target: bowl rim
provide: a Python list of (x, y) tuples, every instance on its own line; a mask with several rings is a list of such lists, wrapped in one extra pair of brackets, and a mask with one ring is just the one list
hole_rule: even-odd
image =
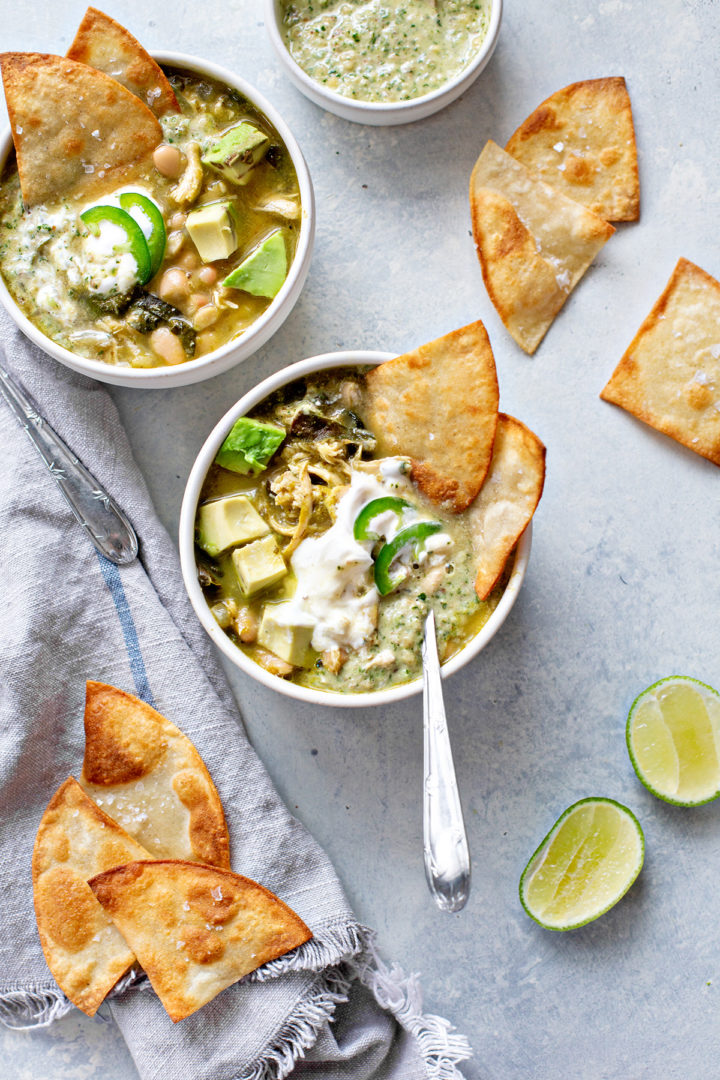
[[(244, 334), (225, 343), (212, 352), (179, 365), (147, 368), (130, 368), (83, 357), (58, 344), (42, 332), (20, 309), (0, 274), (0, 301), (10, 316), (28, 338), (55, 359), (76, 371), (101, 381), (117, 385), (156, 388), (185, 385), (219, 374), (255, 353), (279, 327), (290, 312), (300, 294), (309, 270), (315, 233), (315, 198), (310, 172), (299, 145), (286, 122), (276, 108), (251, 84), (228, 69), (190, 54), (155, 49), (151, 54), (160, 65), (187, 69), (200, 75), (206, 74), (240, 92), (270, 121), (287, 147), (297, 174), (301, 201), (301, 216), (297, 247), (283, 286), (268, 307)], [(0, 171), (13, 148), (11, 128), (8, 124), (0, 132)]]
[[(240, 648), (232, 643), (213, 617), (197, 578), (194, 550), (195, 517), (203, 482), (219, 448), (233, 423), (276, 390), (300, 377), (330, 368), (380, 364), (399, 355), (392, 352), (364, 350), (345, 350), (320, 354), (296, 362), (273, 373), (242, 396), (216, 423), (200, 449), (188, 477), (182, 501), (179, 522), (179, 549), (182, 577), (191, 605), (213, 642), (232, 663), (250, 677), (281, 694), (311, 704), (356, 708), (390, 704), (419, 693), (422, 689), (422, 677), (383, 690), (352, 693), (342, 693), (305, 687), (272, 675), (244, 654)], [(453, 674), (480, 653), (501, 627), (514, 604), (524, 579), (531, 548), (532, 526), (531, 522), (518, 542), (509, 580), (498, 605), (478, 633), (441, 668), (443, 679)]]
[(491, 0), (490, 19), (486, 35), (475, 57), (463, 70), (436, 89), (416, 98), (395, 102), (373, 102), (347, 97), (324, 86), (311, 77), (295, 60), (289, 52), (280, 28), (278, 13), (279, 0), (264, 0), (266, 27), (273, 46), (296, 82), (313, 101), (315, 95), (325, 99), (328, 108), (340, 115), (344, 112), (355, 113), (359, 119), (364, 115), (379, 120), (397, 115), (399, 119), (408, 120), (413, 112), (418, 113), (417, 119), (423, 118), (448, 104), (467, 88), (482, 71), (489, 61), (496, 46), (502, 20), (503, 0)]

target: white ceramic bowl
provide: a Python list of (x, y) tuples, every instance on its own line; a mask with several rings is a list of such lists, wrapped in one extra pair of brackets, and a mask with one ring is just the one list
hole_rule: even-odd
[(418, 121), (440, 110), (461, 96), (472, 84), (489, 62), (497, 43), (502, 15), (503, 0), (491, 0), (492, 5), (488, 32), (473, 61), (459, 74), (434, 91), (412, 100), (390, 103), (366, 102), (346, 97), (325, 87), (310, 77), (293, 59), (285, 43), (281, 25), (280, 0), (265, 0), (265, 24), (273, 46), (287, 74), (298, 89), (314, 103), (344, 119), (369, 125), (384, 126)]
[[(214, 619), (198, 581), (194, 545), (196, 512), (203, 483), (221, 445), (235, 421), (253, 409), (270, 394), (294, 380), (327, 368), (376, 365), (393, 358), (393, 353), (370, 351), (345, 351), (319, 355), (296, 363), (277, 372), (264, 380), (237, 402), (216, 425), (201, 448), (188, 479), (182, 503), (179, 528), (179, 545), (182, 574), (191, 603), (202, 624), (221, 652), (246, 674), (281, 694), (312, 704), (347, 707), (385, 705), (420, 692), (423, 680), (417, 679), (385, 690), (344, 694), (307, 688), (272, 675), (252, 660), (230, 640)], [(503, 624), (516, 599), (524, 578), (531, 547), (531, 526), (529, 526), (518, 545), (508, 583), (498, 605), (480, 631), (441, 668), (444, 677), (456, 672), (484, 648)]]
[[(175, 366), (141, 369), (115, 366), (80, 356), (57, 344), (41, 332), (20, 310), (0, 276), (0, 300), (12, 318), (26, 336), (52, 357), (76, 371), (106, 383), (155, 389), (191, 384), (219, 374), (255, 353), (284, 322), (298, 298), (307, 276), (311, 259), (315, 228), (314, 194), (309, 172), (297, 142), (280, 114), (257, 90), (233, 73), (212, 63), (179, 53), (164, 52), (153, 54), (158, 63), (170, 67), (185, 69), (200, 76), (207, 75), (231, 87), (250, 100), (277, 130), (290, 154), (297, 173), (301, 198), (302, 213), (299, 238), (294, 258), (282, 288), (266, 310), (245, 333), (208, 354)], [(0, 139), (0, 173), (13, 146), (11, 134), (8, 128)]]

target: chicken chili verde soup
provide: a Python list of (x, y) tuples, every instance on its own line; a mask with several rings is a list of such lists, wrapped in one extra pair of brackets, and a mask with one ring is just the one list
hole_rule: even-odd
[(506, 575), (482, 602), (473, 587), (477, 570), (468, 516), (429, 502), (412, 479), (408, 456), (378, 456), (376, 435), (364, 425), (366, 368), (331, 369), (288, 384), (234, 424), (206, 477), (197, 509), (195, 537), (198, 577), (211, 612), (230, 639), (254, 661), (273, 674), (316, 689), (345, 692), (380, 690), (420, 676), (423, 623), (430, 607), (435, 611), (440, 657), (446, 661), (476, 634), (499, 602)]
[[(180, 109), (160, 116), (159, 145), (128, 183), (83, 195), (83, 186), (25, 208), (15, 158), (11, 155), (0, 184), (0, 270), (10, 293), (28, 319), (53, 341), (77, 354), (107, 363), (141, 368), (178, 364), (211, 352), (243, 332), (266, 310), (285, 281), (300, 231), (301, 209), (298, 182), (290, 154), (269, 121), (242, 94), (214, 80), (179, 70), (166, 71)], [(85, 163), (86, 173), (96, 167)]]

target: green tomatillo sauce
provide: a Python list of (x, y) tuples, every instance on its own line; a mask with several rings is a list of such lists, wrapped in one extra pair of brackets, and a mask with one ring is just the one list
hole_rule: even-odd
[(283, 0), (281, 7), (285, 40), (291, 56), (315, 81), (344, 96), (370, 102), (396, 102), (418, 98), (441, 87), (465, 69), (481, 47), (488, 30), (491, 0)]

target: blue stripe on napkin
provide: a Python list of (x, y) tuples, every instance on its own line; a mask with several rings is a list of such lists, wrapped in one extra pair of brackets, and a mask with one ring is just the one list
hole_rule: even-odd
[(127, 651), (131, 671), (138, 696), (151, 706), (156, 707), (150, 686), (141, 650), (138, 636), (122, 582), (118, 567), (98, 552), (97, 556), (105, 582), (111, 594), (120, 622)]

